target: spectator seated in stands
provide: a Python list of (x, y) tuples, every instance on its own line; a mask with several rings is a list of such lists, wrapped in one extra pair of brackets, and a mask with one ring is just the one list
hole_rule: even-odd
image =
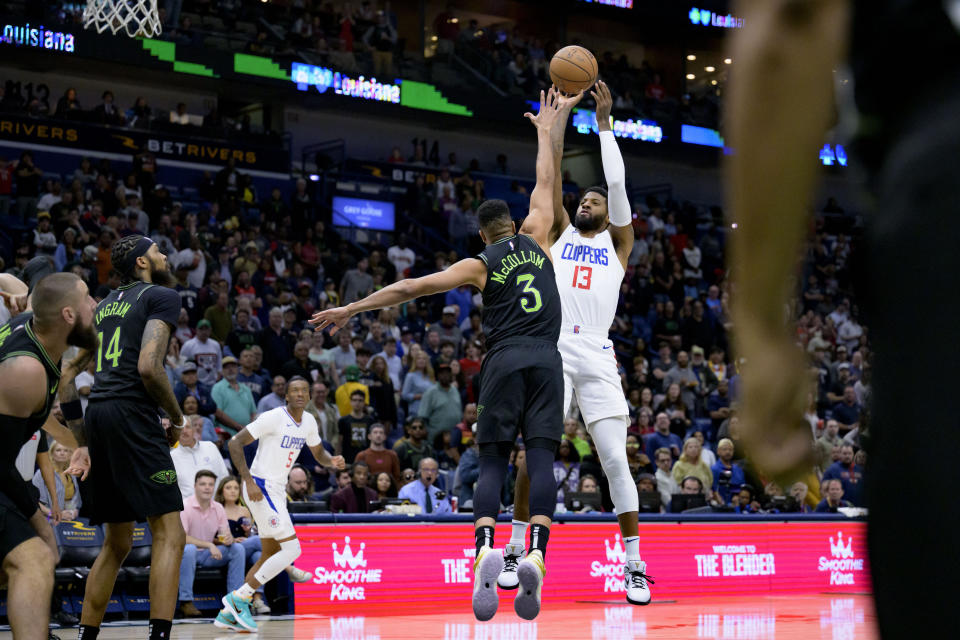
[(183, 498), (188, 498), (194, 494), (194, 483), (190, 482), (190, 478), (196, 478), (197, 472), (201, 470), (207, 470), (214, 473), (217, 484), (229, 476), (224, 460), (216, 444), (202, 440), (203, 420), (200, 415), (188, 416), (187, 425), (181, 432), (179, 442), (170, 452), (174, 463), (179, 487)]
[(568, 441), (575, 447), (581, 458), (585, 457), (591, 454), (590, 446), (587, 440), (578, 437), (577, 433), (581, 423), (577, 419), (571, 418), (564, 419), (564, 432), (562, 438)]
[(840, 446), (840, 460), (832, 464), (823, 474), (823, 479), (837, 479), (841, 481), (843, 488), (843, 495), (849, 499), (855, 506), (862, 506), (862, 496), (861, 492), (863, 479), (863, 467), (855, 462), (854, 446), (847, 444)]
[(847, 508), (855, 506), (847, 500), (843, 500), (844, 494), (843, 484), (840, 479), (834, 478), (824, 480), (822, 484), (824, 491), (826, 497), (816, 506), (815, 512), (820, 513), (837, 513), (839, 508)]
[(376, 481), (375, 485), (378, 497), (378, 500), (384, 501), (385, 500), (397, 498), (398, 491), (397, 484), (389, 473), (383, 472), (376, 476)]
[(845, 433), (856, 426), (860, 419), (861, 407), (857, 402), (855, 390), (853, 385), (847, 385), (843, 391), (843, 401), (833, 406), (833, 416), (839, 424), (841, 432)]
[(222, 365), (222, 349), (220, 343), (211, 338), (212, 326), (209, 320), (204, 319), (197, 322), (197, 334), (194, 338), (187, 340), (181, 348), (181, 356), (196, 363), (198, 368), (198, 380), (211, 388), (216, 383), (221, 373)]
[(675, 459), (679, 457), (683, 443), (680, 437), (670, 431), (670, 418), (664, 411), (657, 414), (654, 425), (655, 432), (644, 437), (644, 449), (647, 451), (656, 451), (662, 448), (667, 448)]
[[(50, 445), (48, 455), (53, 467), (55, 484), (56, 502), (60, 510), (60, 521), (70, 521), (75, 519), (83, 503), (80, 492), (79, 478), (65, 472), (69, 465), (73, 450), (54, 440)], [(39, 492), (39, 501), (43, 512), (48, 516), (51, 503), (51, 497), (39, 469), (33, 475), (32, 483)], [(46, 437), (45, 432), (41, 432), (40, 437)]]
[(285, 405), (286, 378), (281, 375), (275, 375), (272, 380), (270, 392), (261, 398), (256, 407), (257, 414), (260, 414)]
[(731, 440), (725, 438), (718, 443), (717, 448), (718, 459), (713, 466), (711, 470), (713, 477), (712, 491), (714, 501), (725, 505), (730, 504), (733, 495), (739, 493), (740, 487), (745, 483), (745, 477), (742, 467), (732, 462), (734, 453), (734, 446)]
[(580, 472), (580, 456), (573, 444), (567, 440), (561, 440), (556, 453), (553, 471), (557, 487), (556, 503), (563, 504), (566, 492), (576, 492), (579, 484)]
[(174, 394), (182, 407), (187, 396), (191, 396), (196, 399), (198, 405), (197, 412), (202, 415), (215, 415), (217, 408), (216, 404), (213, 400), (210, 387), (200, 382), (198, 378), (198, 369), (196, 363), (189, 360), (181, 367), (180, 380), (174, 387)]
[(741, 486), (739, 494), (734, 495), (731, 500), (731, 503), (737, 513), (757, 513), (761, 511), (761, 506), (755, 497), (755, 491), (753, 487), (747, 483)]
[(304, 467), (298, 464), (294, 464), (288, 474), (288, 481), (286, 487), (287, 498), (288, 502), (309, 502), (313, 500), (314, 496), (314, 490), (312, 477)]
[(343, 372), (343, 376), (346, 381), (338, 387), (335, 393), (335, 399), (338, 410), (342, 416), (350, 415), (352, 408), (352, 396), (355, 391), (361, 391), (364, 396), (364, 405), (369, 404), (370, 396), (368, 387), (359, 381), (361, 371), (359, 367), (354, 364), (346, 367)]
[(338, 429), (340, 436), (342, 456), (351, 464), (356, 460), (357, 455), (367, 446), (367, 435), (375, 421), (373, 417), (367, 412), (366, 392), (362, 389), (355, 389), (350, 395), (350, 411), (338, 421)]
[(236, 358), (229, 356), (223, 359), (223, 378), (214, 385), (211, 394), (217, 406), (216, 415), (218, 426), (227, 429), (231, 433), (237, 433), (253, 420), (257, 413), (257, 408), (254, 402), (252, 393), (248, 387), (238, 383), (239, 366)]
[(375, 475), (385, 472), (391, 475), (395, 483), (399, 482), (401, 470), (398, 455), (392, 450), (386, 449), (384, 445), (388, 436), (385, 427), (379, 423), (374, 423), (369, 426), (368, 437), (370, 446), (357, 454), (355, 460), (366, 464), (370, 472)]
[(817, 464), (822, 472), (829, 468), (838, 458), (834, 456), (834, 450), (838, 448), (843, 444), (843, 440), (839, 436), (839, 423), (835, 420), (827, 420), (821, 436), (815, 441), (815, 454)]
[(672, 495), (679, 492), (679, 485), (673, 477), (672, 472), (674, 461), (670, 449), (662, 447), (654, 451), (656, 468), (655, 477), (658, 490), (661, 496), (661, 501), (664, 506), (669, 506)]
[(450, 364), (438, 364), (437, 369), (437, 382), (424, 393), (417, 414), (428, 422), (428, 440), (432, 441), (438, 433), (454, 430), (462, 415), (461, 400), (459, 390), (452, 385), (453, 375)]
[(418, 470), (419, 479), (403, 486), (398, 493), (398, 498), (407, 500), (421, 507), (421, 512), (427, 514), (443, 514), (451, 512), (451, 507), (445, 493), (441, 491), (434, 485), (439, 471), (439, 466), (436, 460), (431, 457), (421, 458)]
[(684, 444), (683, 453), (673, 468), (672, 474), (674, 478), (682, 487), (682, 479), (692, 476), (698, 478), (702, 488), (713, 487), (713, 474), (701, 457), (701, 445), (696, 438), (690, 437)]
[(350, 471), (351, 481), (349, 486), (334, 493), (330, 499), (330, 511), (334, 513), (372, 513), (371, 503), (379, 500), (378, 492), (367, 485), (370, 477), (370, 469), (366, 463), (359, 461), (353, 464)]
[[(656, 476), (648, 473), (641, 473), (637, 481), (637, 489), (640, 500), (640, 512), (664, 513), (670, 501), (665, 502), (658, 488), (658, 484)], [(649, 502), (644, 499), (646, 495), (655, 496), (657, 497)]]
[(181, 519), (186, 536), (186, 542), (180, 569), (179, 589), (180, 611), (185, 617), (200, 617), (200, 612), (193, 604), (193, 584), (197, 568), (227, 566), (227, 593), (239, 588), (243, 584), (246, 554), (242, 545), (235, 544), (223, 505), (212, 500), (216, 486), (216, 474), (204, 469), (196, 473), (194, 485), (194, 495), (185, 499)]

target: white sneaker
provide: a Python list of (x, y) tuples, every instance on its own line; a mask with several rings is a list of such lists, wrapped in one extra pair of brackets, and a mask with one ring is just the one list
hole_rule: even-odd
[(472, 600), (474, 614), (478, 621), (488, 621), (495, 615), (499, 603), (498, 594), (496, 589), (497, 579), (503, 569), (504, 561), (502, 553), (487, 546), (483, 546), (478, 553), (474, 565), (474, 586)]
[(514, 604), (515, 611), (519, 617), (528, 620), (534, 620), (540, 611), (542, 586), (545, 573), (544, 559), (539, 549), (534, 549), (522, 560), (518, 564), (517, 572), (519, 587)]
[(307, 582), (312, 579), (312, 574), (296, 567), (292, 567), (292, 568), (288, 575), (293, 582), (298, 583), (303, 583)]
[(498, 584), (501, 589), (508, 590), (515, 590), (518, 586), (517, 570), (520, 560), (525, 556), (525, 548), (523, 544), (516, 544), (508, 543), (504, 548), (504, 567), (498, 578)]
[(262, 598), (256, 598), (252, 600), (251, 609), (255, 615), (268, 615), (271, 613), (271, 609)]
[(646, 569), (646, 563), (638, 560), (631, 560), (626, 563), (624, 570), (624, 582), (627, 600), (630, 604), (639, 605), (646, 605), (650, 603), (651, 599), (651, 594), (648, 583), (654, 583), (653, 579), (645, 573)]

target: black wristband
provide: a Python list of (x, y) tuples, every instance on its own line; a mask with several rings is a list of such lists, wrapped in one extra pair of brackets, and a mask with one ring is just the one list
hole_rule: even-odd
[(80, 398), (66, 402), (61, 402), (60, 408), (66, 421), (83, 420), (83, 411)]

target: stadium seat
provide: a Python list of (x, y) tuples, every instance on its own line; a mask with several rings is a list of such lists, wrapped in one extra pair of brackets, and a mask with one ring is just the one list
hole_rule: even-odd
[(98, 555), (104, 542), (104, 534), (101, 527), (89, 524), (89, 520), (82, 518), (72, 521), (62, 522), (55, 527), (55, 534), (57, 542), (61, 550), (61, 558), (55, 573), (57, 581), (66, 582), (85, 579)]

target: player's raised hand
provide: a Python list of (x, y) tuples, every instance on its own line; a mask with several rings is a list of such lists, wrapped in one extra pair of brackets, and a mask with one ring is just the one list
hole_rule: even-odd
[(598, 127), (600, 131), (609, 130), (609, 124), (613, 103), (612, 96), (608, 86), (602, 80), (598, 80), (594, 88), (590, 93), (596, 103), (596, 116)]
[(345, 458), (341, 455), (337, 456), (331, 457), (331, 464), (335, 469), (340, 470), (345, 469), (346, 465), (345, 462)]
[(559, 109), (569, 111), (580, 102), (584, 95), (584, 91), (581, 91), (575, 94), (564, 94), (558, 91), (555, 86), (551, 86), (551, 89), (556, 92), (558, 98), (557, 103)]
[(329, 309), (315, 313), (308, 323), (315, 325), (315, 331), (321, 331), (326, 327), (331, 326), (330, 335), (335, 335), (339, 329), (344, 327), (349, 321), (353, 314), (349, 311), (347, 307), (336, 307), (338, 308)]
[(69, 475), (80, 476), (81, 481), (86, 480), (88, 474), (91, 466), (88, 448), (84, 447), (78, 447), (73, 453), (71, 457), (70, 463), (66, 471)]
[(4, 305), (7, 307), (10, 313), (11, 317), (13, 317), (25, 311), (27, 307), (27, 300), (28, 296), (25, 294), (21, 295), (17, 295), (2, 291), (0, 291), (0, 297), (2, 297)]
[(538, 130), (545, 131), (550, 131), (558, 121), (560, 113), (559, 104), (559, 94), (552, 86), (548, 92), (540, 91), (540, 108), (536, 115), (528, 112), (523, 115), (530, 120)]

